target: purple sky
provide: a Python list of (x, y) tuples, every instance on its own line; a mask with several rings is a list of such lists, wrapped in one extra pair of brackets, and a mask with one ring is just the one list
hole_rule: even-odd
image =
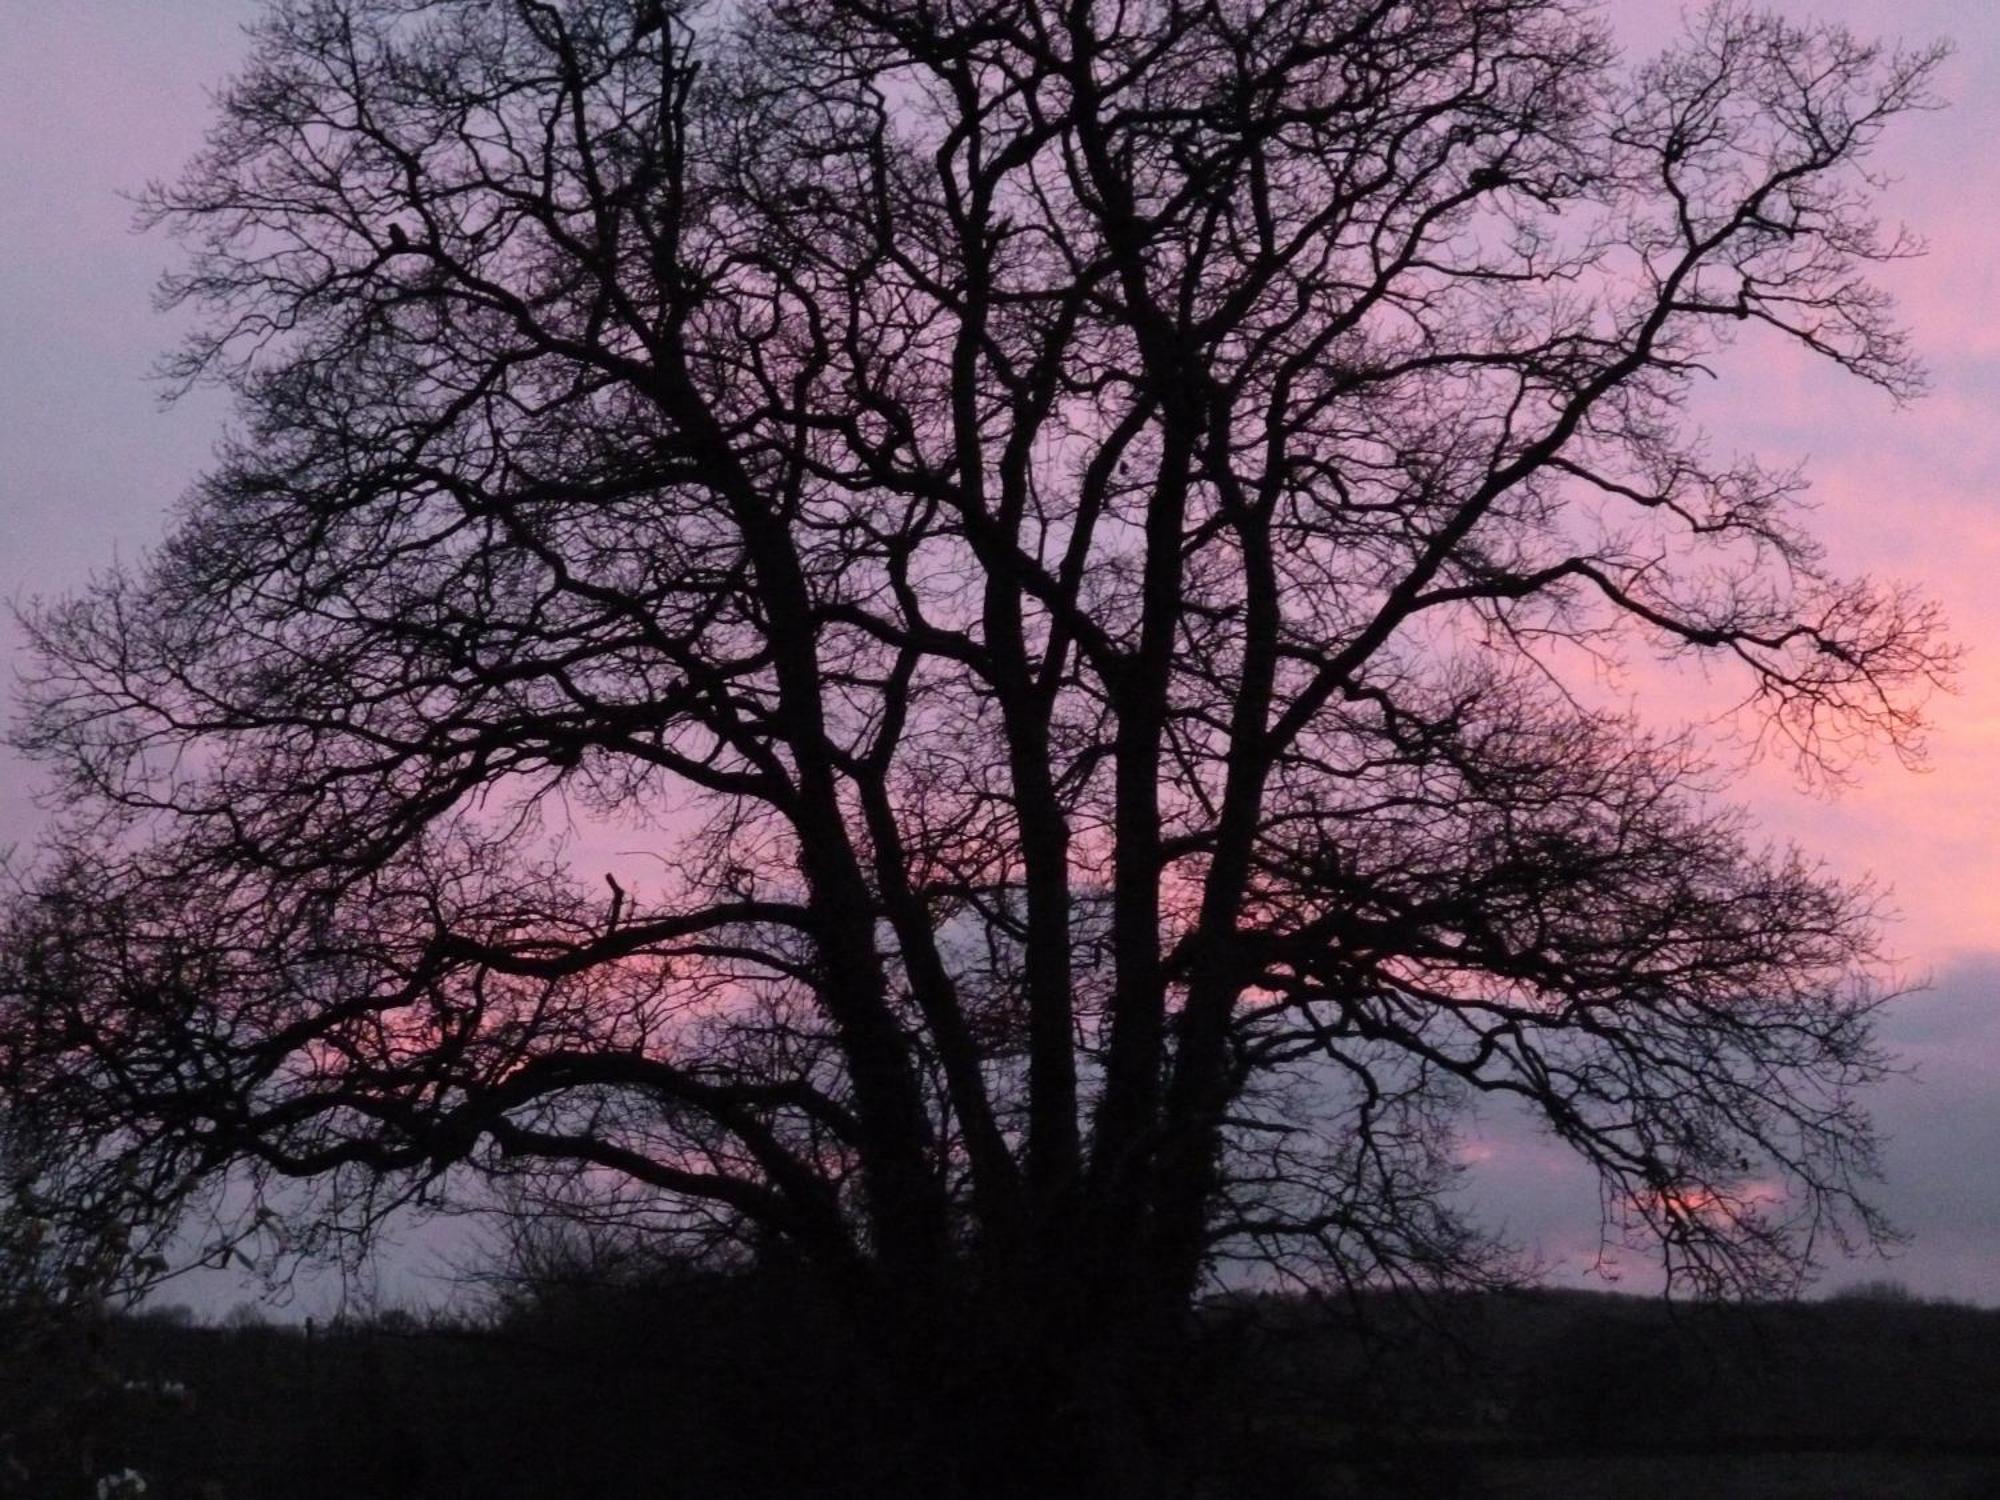
[[(1901, 918), (1891, 942), (1929, 992), (1890, 1013), (1883, 1034), (1918, 1077), (1882, 1088), (1873, 1101), (1890, 1140), (1884, 1203), (1916, 1239), (1896, 1264), (1835, 1265), (1826, 1284), (1893, 1274), (1918, 1291), (2000, 1304), (2000, 854), (2000, 378), (2000, 289), (1992, 246), (2000, 216), (2000, 6), (1986, 0), (1792, 0), (1778, 8), (1844, 22), (1863, 34), (1957, 43), (1942, 83), (1952, 109), (1902, 123), (1881, 163), (1898, 177), (1883, 206), (1929, 239), (1932, 255), (1887, 275), (1936, 379), (1932, 396), (1899, 413), (1874, 392), (1746, 344), (1727, 364), (1720, 399), (1701, 414), (1724, 444), (1810, 461), (1822, 533), (1841, 566), (1917, 582), (1944, 605), (1968, 654), (1960, 696), (1937, 703), (1931, 769), (1916, 776), (1889, 762), (1863, 768), (1858, 785), (1834, 801), (1803, 796), (1779, 767), (1758, 767), (1742, 789), (1774, 834), (1796, 838), (1848, 873), (1872, 872), (1892, 888)], [(64, 593), (115, 557), (137, 555), (159, 538), (170, 506), (204, 463), (228, 413), (205, 394), (163, 412), (147, 372), (175, 332), (151, 307), (151, 286), (175, 255), (169, 242), (130, 234), (128, 194), (152, 177), (172, 175), (201, 140), (207, 92), (238, 59), (255, 0), (50, 0), (0, 6), (0, 599)], [(1595, 1253), (1595, 1192), (1584, 1171), (1530, 1132), (1493, 1120), (1477, 1138), (1477, 1197), (1522, 1240), (1574, 1272)], [(23, 768), (0, 751), (0, 847), (29, 840), (40, 817)], [(1610, 7), (1630, 45), (1644, 47), (1672, 31), (1679, 8), (1669, 0), (1614, 0)], [(11, 671), (19, 639), (0, 620), (0, 671)]]

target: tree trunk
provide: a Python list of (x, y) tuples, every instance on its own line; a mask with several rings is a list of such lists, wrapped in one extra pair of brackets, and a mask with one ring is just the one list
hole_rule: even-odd
[(1185, 1369), (1185, 1320), (1142, 1313), (1155, 1299), (1093, 1297), (1082, 1277), (1044, 1275), (991, 1303), (971, 1334), (979, 1353), (970, 1359), (964, 1346), (947, 1352), (946, 1366), (973, 1373), (939, 1429), (955, 1452), (956, 1492), (972, 1500), (1075, 1496), (1104, 1500), (1159, 1500), (1184, 1493), (1180, 1377)]

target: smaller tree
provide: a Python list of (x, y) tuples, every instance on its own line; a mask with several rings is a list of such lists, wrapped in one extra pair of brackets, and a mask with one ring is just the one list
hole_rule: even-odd
[(71, 1158), (67, 1141), (52, 1141), (13, 1112), (0, 1113), (0, 1171), (7, 1196), (0, 1208), (0, 1492), (88, 1496), (108, 1461), (103, 1430), (129, 1397), (127, 1375), (119, 1368), (111, 1338), (113, 1313), (132, 1304), (169, 1269), (161, 1250), (173, 1223), (147, 1214), (118, 1174), (109, 1183)]

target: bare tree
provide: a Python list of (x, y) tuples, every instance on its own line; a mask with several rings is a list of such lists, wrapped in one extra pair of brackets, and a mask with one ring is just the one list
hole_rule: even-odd
[[(16, 910), (2, 993), (15, 1087), (167, 1200), (232, 1164), (322, 1185), (315, 1224), (356, 1223), (457, 1167), (581, 1180), (706, 1253), (787, 1257), (855, 1300), (906, 1353), (938, 1332), (1116, 1438), (1141, 1351), (1164, 1347), (1208, 1274), (1247, 1258), (1314, 1281), (1480, 1276), (1494, 1247), (1450, 1211), (1453, 1104), (1473, 1091), (1518, 1098), (1602, 1173), (1608, 1225), (1642, 1232), (1703, 1287), (1788, 1285), (1826, 1237), (1880, 1228), (1855, 1191), (1872, 1158), (1852, 1089), (1873, 1075), (1870, 897), (1746, 828), (1695, 733), (1616, 707), (1596, 666), (1654, 653), (1735, 673), (1757, 722), (1817, 775), (1863, 738), (1915, 751), (1921, 694), (1950, 664), (1922, 600), (1831, 574), (1799, 521), (1799, 477), (1712, 453), (1682, 405), (1737, 337), (1801, 346), (1901, 400), (1921, 379), (1866, 268), (1913, 248), (1870, 218), (1867, 154), (1891, 118), (1922, 106), (1939, 51), (1900, 54), (1721, 3), (1666, 57), (1628, 69), (1582, 0), (765, 0), (709, 10), (605, 0), (277, 0), (201, 158), (147, 201), (190, 251), (166, 298), (207, 314), (176, 372), (235, 390), (242, 426), (156, 557), (34, 617), (41, 662), (22, 734), (77, 806)], [(569, 819), (659, 853), (647, 879), (551, 839)]]

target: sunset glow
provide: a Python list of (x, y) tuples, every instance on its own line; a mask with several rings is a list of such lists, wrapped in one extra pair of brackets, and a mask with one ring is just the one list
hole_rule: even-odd
[[(1948, 36), (1959, 46), (1942, 79), (1951, 109), (1903, 122), (1885, 149), (1883, 211), (1927, 240), (1930, 253), (1883, 271), (1932, 376), (1932, 394), (1899, 410), (1882, 393), (1751, 338), (1729, 353), (1696, 413), (1720, 451), (1756, 452), (1775, 466), (1803, 461), (1813, 482), (1817, 529), (1837, 570), (1910, 583), (1939, 604), (1965, 653), (1954, 694), (1934, 698), (1928, 762), (1912, 770), (1885, 756), (1857, 763), (1848, 786), (1803, 788), (1783, 755), (1748, 758), (1731, 794), (1749, 803), (1762, 830), (1821, 855), (1834, 871), (1879, 882), (1895, 919), (1886, 942), (1903, 976), (1933, 992), (1884, 1013), (1882, 1039), (1926, 1081), (1889, 1085), (1877, 1100), (1889, 1134), (1885, 1204), (1916, 1236), (1898, 1273), (1918, 1289), (2000, 1303), (2000, 815), (2000, 273), (1991, 242), (2000, 224), (2000, 11), (1982, 0), (1802, 0), (1780, 7), (1917, 43)], [(126, 192), (173, 173), (199, 142), (207, 112), (203, 89), (231, 68), (252, 0), (191, 0), (175, 6), (18, 6), (0, 16), (0, 170), (15, 194), (0, 235), (0, 585), (9, 599), (62, 595), (117, 557), (133, 558), (161, 536), (172, 503), (202, 467), (227, 414), (211, 393), (198, 392), (162, 416), (145, 372), (175, 331), (147, 308), (152, 282), (173, 256), (165, 242), (128, 236)], [(1472, 1197), (1496, 1205), (1513, 1238), (1573, 1273), (1591, 1269), (1599, 1239), (1594, 1178), (1542, 1136), (1492, 1111), (1471, 1124), (1458, 1152)], [(1603, 689), (1639, 701), (1652, 722), (1706, 717), (1730, 697), (1729, 683), (1686, 678), (1637, 660)], [(48, 813), (34, 804), (32, 778), (11, 755), (0, 762), (0, 847), (29, 844)], [(1679, 7), (1650, 0), (1617, 0), (1607, 8), (1634, 51), (1663, 39)], [(590, 833), (596, 864), (648, 879), (640, 833)], [(1194, 911), (1193, 877), (1168, 893), (1171, 913)], [(1748, 1181), (1744, 1201), (1775, 1201), (1767, 1184)], [(1833, 1282), (1881, 1271), (1834, 1266)], [(19, 641), (6, 624), (0, 647), (11, 662)], [(1698, 1217), (1711, 1205), (1693, 1199), (1676, 1207)]]

